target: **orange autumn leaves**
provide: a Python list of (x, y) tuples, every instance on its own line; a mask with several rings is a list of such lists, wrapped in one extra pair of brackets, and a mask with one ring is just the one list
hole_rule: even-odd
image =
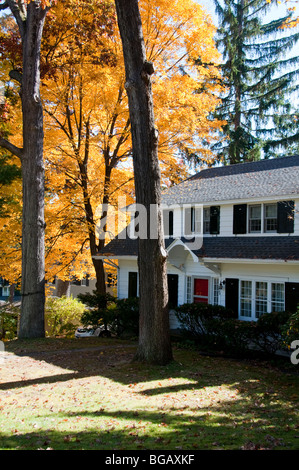
[[(91, 205), (94, 225), (98, 220), (98, 207), (103, 201), (104, 193), (111, 205), (116, 205), (118, 196), (126, 196), (129, 203), (134, 195), (133, 175), (131, 159), (131, 141), (127, 98), (124, 87), (125, 77), (121, 45), (114, 12), (114, 2), (95, 0), (65, 0), (52, 5), (45, 25), (41, 61), (42, 77), (41, 92), (44, 104), (46, 181), (47, 257), (46, 261), (49, 279), (57, 273), (60, 277), (69, 276), (70, 270), (78, 276), (87, 270), (92, 273), (89, 245), (89, 227), (85, 210), (86, 202)], [(220, 59), (213, 40), (215, 29), (211, 19), (197, 2), (190, 0), (173, 1), (165, 0), (141, 0), (139, 4), (141, 13), (148, 60), (154, 63), (155, 73), (152, 77), (156, 124), (159, 131), (159, 153), (163, 185), (174, 184), (189, 175), (182, 158), (182, 150), (199, 154), (208, 162), (213, 162), (213, 155), (205, 143), (213, 141), (222, 122), (210, 121), (210, 116), (219, 102), (220, 87), (217, 66)], [(196, 65), (197, 59), (209, 66)], [(51, 2), (43, 2), (43, 6), (49, 6)]]

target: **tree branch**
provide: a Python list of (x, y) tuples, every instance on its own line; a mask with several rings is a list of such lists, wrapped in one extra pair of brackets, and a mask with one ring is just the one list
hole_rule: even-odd
[(26, 7), (23, 1), (24, 0), (6, 0), (5, 4), (9, 7), (17, 23), (21, 37), (23, 40), (25, 33), (25, 28), (27, 13)]
[(17, 147), (5, 139), (1, 137), (0, 138), (0, 146), (8, 150), (13, 154), (22, 160), (23, 154), (23, 149)]
[(4, 10), (8, 8), (9, 8), (9, 6), (6, 0), (4, 3), (0, 5), (0, 10)]

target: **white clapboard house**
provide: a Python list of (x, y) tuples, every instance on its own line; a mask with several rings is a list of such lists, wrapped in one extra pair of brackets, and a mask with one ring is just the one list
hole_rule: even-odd
[[(299, 300), (299, 155), (228, 166), (208, 168), (201, 171), (183, 182), (164, 191), (162, 199), (163, 204), (165, 243), (168, 254), (168, 282), (170, 307), (189, 302), (203, 302), (228, 306), (233, 310), (237, 319), (253, 321), (266, 312), (286, 310), (295, 311)], [(120, 299), (138, 295), (138, 270), (137, 266), (138, 246), (137, 239), (122, 233), (109, 243), (98, 255), (107, 262), (118, 265), (117, 294)], [(170, 324), (173, 329), (178, 326), (174, 315), (170, 314)]]

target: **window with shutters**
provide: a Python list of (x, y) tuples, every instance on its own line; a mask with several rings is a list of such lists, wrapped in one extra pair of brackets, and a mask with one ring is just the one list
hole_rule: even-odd
[(254, 234), (271, 233), (294, 233), (294, 215), (295, 211), (294, 206), (294, 201), (280, 201), (276, 203), (254, 204), (250, 205), (244, 204), (234, 205), (233, 212), (233, 234), (243, 234), (250, 233)]
[(219, 234), (220, 230), (220, 207), (218, 206), (210, 206), (212, 207), (207, 207), (203, 209), (203, 233), (206, 234)]
[(184, 213), (184, 232), (185, 236), (196, 235), (198, 235), (202, 233), (202, 215), (203, 213), (202, 206), (196, 206), (192, 207), (189, 207), (185, 208)]

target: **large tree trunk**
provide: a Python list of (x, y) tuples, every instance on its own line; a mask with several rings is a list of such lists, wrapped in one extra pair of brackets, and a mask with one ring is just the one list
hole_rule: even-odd
[(39, 2), (31, 1), (27, 7), (27, 15), (23, 37), (23, 72), (21, 92), (23, 119), (23, 144), (22, 167), (23, 189), (22, 250), (22, 285), (21, 289), (22, 301), (19, 334), (19, 338), (45, 337), (44, 321), (45, 288), (44, 235), (45, 231), (44, 212), (44, 174), (43, 151), (43, 111), (39, 92), (40, 80), (39, 66), (40, 62), (40, 47), (44, 22), (47, 10), (41, 8)]
[[(150, 76), (153, 72), (153, 67), (146, 60), (141, 21), (137, 0), (115, 0), (119, 27), (122, 40), (126, 74), (126, 89), (128, 95), (132, 137), (136, 200), (137, 204), (143, 205), (147, 211), (147, 239), (139, 239), (139, 253), (138, 257), (139, 279), (140, 314), (140, 325), (139, 342), (136, 359), (152, 363), (165, 364), (172, 360), (172, 355), (169, 328), (166, 258), (160, 206), (160, 185), (161, 181), (157, 147), (158, 143), (158, 137), (154, 122), (153, 103)], [(150, 238), (150, 226), (149, 221), (150, 207), (152, 207), (152, 220), (157, 226), (157, 238)]]

